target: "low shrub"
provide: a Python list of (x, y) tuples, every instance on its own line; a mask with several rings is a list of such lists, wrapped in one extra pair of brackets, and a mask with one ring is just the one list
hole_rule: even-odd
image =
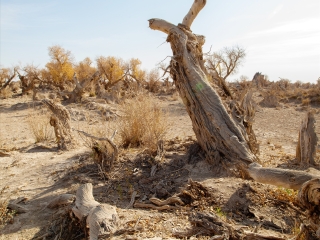
[(27, 117), (27, 121), (35, 138), (36, 143), (54, 140), (54, 132), (53, 128), (50, 124), (49, 122), (50, 118), (50, 114), (46, 112), (42, 112), (32, 109), (30, 113), (29, 113)]
[(0, 98), (5, 99), (11, 98), (13, 94), (12, 90), (8, 87), (5, 88), (1, 90), (0, 91)]
[(119, 133), (124, 147), (135, 147), (144, 146), (148, 148), (152, 152), (156, 151), (158, 142), (163, 139), (165, 133), (167, 128), (166, 118), (166, 114), (157, 104), (153, 98), (145, 94), (146, 95), (141, 95), (136, 98), (128, 100), (123, 104), (123, 116), (119, 123)]
[(6, 200), (1, 199), (2, 196), (4, 192), (7, 187), (3, 187), (5, 188), (0, 189), (0, 228), (9, 222), (11, 222), (13, 219), (15, 212), (8, 209), (8, 201)]

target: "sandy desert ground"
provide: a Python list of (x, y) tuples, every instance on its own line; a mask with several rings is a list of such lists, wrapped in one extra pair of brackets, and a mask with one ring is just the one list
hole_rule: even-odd
[[(290, 239), (299, 231), (299, 225), (303, 218), (300, 212), (281, 201), (281, 194), (288, 198), (293, 191), (232, 177), (217, 171), (199, 156), (191, 156), (188, 151), (194, 144), (195, 138), (189, 117), (180, 99), (169, 96), (154, 96), (162, 108), (166, 110), (169, 127), (165, 137), (165, 156), (154, 177), (150, 177), (151, 161), (141, 148), (127, 149), (120, 149), (120, 157), (113, 170), (106, 176), (100, 173), (98, 167), (91, 160), (91, 151), (84, 143), (78, 134), (74, 132), (78, 142), (75, 149), (68, 151), (58, 151), (54, 142), (36, 143), (28, 120), (36, 121), (39, 113), (45, 115), (46, 111), (39, 101), (34, 102), (28, 97), (17, 97), (0, 100), (0, 125), (1, 149), (5, 150), (0, 158), (0, 187), (2, 200), (15, 201), (28, 210), (26, 213), (17, 213), (12, 220), (0, 229), (0, 239), (66, 239), (56, 237), (60, 231), (58, 226), (67, 226), (62, 221), (66, 207), (52, 210), (46, 207), (55, 196), (65, 193), (75, 194), (80, 184), (92, 183), (94, 187), (94, 196), (97, 201), (107, 203), (117, 207), (123, 229), (134, 226), (134, 232), (120, 234), (112, 239), (176, 239), (175, 232), (192, 227), (188, 219), (190, 212), (203, 210), (216, 213), (229, 224), (248, 231)], [(297, 169), (300, 167), (293, 164), (298, 137), (298, 129), (307, 112), (306, 108), (293, 103), (286, 103), (277, 108), (257, 108), (254, 128), (260, 147), (260, 160), (264, 166)], [(189, 206), (167, 211), (128, 207), (133, 190), (138, 192), (138, 200), (146, 200), (152, 196), (164, 199), (177, 193), (187, 186), (189, 179), (200, 182), (211, 193), (207, 196), (201, 196)], [(105, 128), (110, 135), (117, 127), (117, 119), (101, 122), (99, 112), (90, 106), (92, 99), (84, 103), (66, 105), (72, 116), (72, 126), (77, 129), (88, 130), (95, 128)], [(315, 107), (316, 133), (320, 133), (320, 113), (316, 105)], [(78, 229), (72, 239), (85, 239), (85, 234)], [(108, 108), (118, 110), (122, 106), (115, 104), (105, 104)], [(195, 236), (189, 239), (210, 239), (210, 236)], [(319, 166), (309, 171), (317, 172)], [(256, 101), (262, 100), (256, 95)]]

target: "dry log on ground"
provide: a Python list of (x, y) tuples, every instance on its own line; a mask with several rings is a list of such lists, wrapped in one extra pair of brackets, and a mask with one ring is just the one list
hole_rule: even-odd
[(74, 139), (71, 132), (71, 124), (70, 126), (71, 119), (70, 115), (67, 109), (63, 106), (49, 99), (43, 99), (42, 102), (51, 110), (52, 114), (51, 118), (50, 119), (50, 125), (54, 127), (54, 130), (58, 147), (59, 149), (63, 149), (66, 150), (72, 148), (74, 145)]
[(274, 168), (266, 168), (257, 163), (252, 163), (247, 170), (249, 176), (256, 181), (260, 183), (269, 184), (286, 188), (290, 189), (299, 190), (304, 183), (312, 179), (319, 178), (320, 175), (311, 174), (307, 172), (303, 171), (299, 171), (286, 169)]
[(316, 148), (317, 144), (317, 136), (315, 130), (315, 122), (314, 113), (311, 111), (309, 111), (306, 116), (305, 119), (303, 119), (299, 132), (298, 142), (296, 150), (296, 158), (298, 162), (302, 165), (307, 166), (311, 164), (311, 165), (315, 165)]
[(77, 191), (75, 205), (72, 210), (76, 217), (81, 221), (86, 218), (87, 227), (89, 228), (89, 240), (96, 240), (100, 237), (104, 236), (106, 237), (111, 235), (117, 230), (119, 218), (115, 207), (108, 204), (102, 204), (96, 201), (95, 200), (92, 193), (92, 183), (86, 183), (88, 184), (81, 185)]

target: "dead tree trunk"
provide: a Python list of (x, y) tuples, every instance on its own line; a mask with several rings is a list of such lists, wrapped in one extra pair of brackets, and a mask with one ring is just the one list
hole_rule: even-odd
[(52, 114), (51, 118), (50, 119), (50, 125), (54, 127), (54, 130), (59, 150), (60, 149), (67, 150), (74, 147), (74, 140), (72, 135), (70, 122), (71, 120), (70, 114), (66, 108), (60, 104), (56, 104), (51, 100), (47, 99), (43, 99), (42, 102), (51, 110)]
[(227, 162), (234, 164), (247, 165), (258, 160), (256, 156), (251, 152), (246, 139), (248, 139), (235, 121), (229, 115), (216, 91), (210, 85), (208, 80), (203, 58), (202, 47), (205, 41), (205, 37), (199, 35), (193, 34), (190, 28), (193, 21), (202, 8), (206, 5), (206, 0), (195, 0), (190, 10), (183, 20), (182, 24), (176, 26), (162, 19), (149, 19), (149, 25), (151, 29), (158, 30), (168, 34), (167, 41), (170, 42), (173, 53), (170, 72), (180, 95), (187, 109), (189, 115), (192, 121), (194, 131), (200, 145), (207, 155), (209, 160), (214, 164), (218, 164), (223, 160), (225, 164)]
[(63, 95), (67, 95), (68, 97), (68, 102), (71, 103), (75, 103), (80, 102), (82, 98), (84, 93), (85, 93), (85, 89), (89, 84), (95, 80), (96, 80), (97, 76), (100, 73), (97, 71), (89, 78), (83, 79), (80, 83), (76, 76), (76, 74), (74, 74), (74, 77), (75, 87), (72, 92), (64, 92), (60, 94)]
[[(207, 157), (212, 164), (225, 166), (229, 168), (237, 169), (246, 176), (248, 176), (259, 182), (276, 185), (285, 184), (291, 188), (297, 189), (306, 181), (319, 176), (309, 176), (309, 174), (303, 172), (297, 175), (290, 170), (280, 170), (280, 175), (277, 169), (262, 168), (254, 164), (259, 160), (254, 153), (258, 152), (257, 146), (250, 146), (250, 137), (248, 137), (249, 132), (244, 131), (244, 127), (236, 119), (237, 116), (230, 116), (217, 92), (209, 84), (203, 58), (202, 47), (205, 41), (204, 36), (197, 35), (191, 32), (190, 27), (197, 15), (206, 4), (206, 0), (195, 0), (189, 12), (183, 20), (182, 24), (174, 25), (162, 19), (149, 19), (149, 27), (154, 30), (158, 30), (168, 34), (167, 41), (170, 42), (173, 54), (170, 65), (170, 73), (180, 95), (185, 105), (193, 125), (193, 129), (195, 133), (199, 144), (206, 153)], [(247, 123), (251, 125), (250, 118), (252, 115), (250, 108), (243, 102), (242, 106), (247, 112)], [(282, 176), (293, 176), (285, 181)], [(251, 139), (256, 138), (252, 134)], [(294, 184), (288, 184), (293, 180)], [(245, 114), (239, 117), (243, 118)]]
[(92, 183), (86, 183), (88, 184), (81, 185), (77, 191), (75, 205), (72, 210), (76, 217), (81, 221), (86, 218), (86, 223), (89, 230), (89, 240), (97, 240), (100, 236), (108, 237), (117, 230), (117, 226), (119, 221), (118, 215), (116, 211), (116, 207), (112, 206), (108, 204), (102, 204), (96, 201), (95, 200), (92, 193)]
[(315, 132), (315, 120), (313, 112), (309, 111), (307, 115), (303, 121), (302, 122), (299, 132), (298, 142), (296, 150), (296, 156), (297, 162), (304, 166), (315, 165), (315, 160), (317, 141), (317, 136)]

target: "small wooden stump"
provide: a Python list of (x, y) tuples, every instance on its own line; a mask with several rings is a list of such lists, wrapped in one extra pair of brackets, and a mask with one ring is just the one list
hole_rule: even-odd
[(315, 130), (315, 122), (314, 113), (311, 111), (309, 111), (306, 116), (304, 120), (302, 122), (299, 132), (298, 142), (296, 150), (296, 156), (297, 162), (303, 165), (307, 166), (311, 165), (315, 165), (316, 148), (318, 139)]
[(119, 218), (115, 207), (108, 204), (102, 204), (96, 201), (95, 200), (92, 193), (92, 183), (86, 183), (88, 184), (81, 185), (77, 191), (75, 205), (72, 210), (76, 217), (81, 221), (86, 217), (86, 223), (89, 230), (89, 240), (96, 240), (100, 237), (105, 236), (110, 236), (117, 230)]

